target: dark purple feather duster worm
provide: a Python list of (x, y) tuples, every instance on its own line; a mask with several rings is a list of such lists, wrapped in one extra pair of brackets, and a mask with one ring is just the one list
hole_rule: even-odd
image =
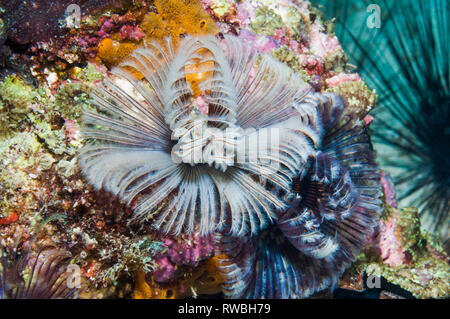
[(315, 155), (311, 156), (307, 166), (297, 178), (294, 184), (295, 197), (290, 200), (288, 209), (277, 212), (277, 221), (271, 226), (256, 237), (238, 238), (226, 232), (217, 235), (217, 245), (220, 256), (220, 269), (225, 279), (224, 292), (227, 297), (234, 298), (304, 298), (324, 289), (334, 286), (341, 275), (351, 264), (364, 247), (375, 226), (381, 206), (378, 168), (375, 164), (369, 137), (361, 121), (347, 109), (341, 99), (335, 95), (311, 94), (305, 102), (317, 106), (324, 127), (322, 142)]

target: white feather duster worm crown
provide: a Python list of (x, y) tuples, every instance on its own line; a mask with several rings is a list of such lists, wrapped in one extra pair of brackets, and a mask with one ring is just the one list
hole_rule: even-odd
[[(227, 36), (220, 40), (213, 36), (184, 38), (176, 51), (168, 39), (165, 45), (153, 43), (135, 50), (128, 60), (111, 71), (116, 77), (128, 81), (141, 98), (135, 97), (109, 78), (93, 93), (92, 98), (100, 112), (85, 112), (83, 135), (89, 141), (79, 156), (79, 163), (88, 181), (98, 189), (103, 189), (117, 195), (133, 207), (132, 223), (150, 220), (154, 228), (174, 235), (199, 231), (202, 235), (222, 230), (225, 224), (230, 224), (232, 235), (242, 236), (249, 232), (256, 233), (267, 226), (276, 215), (275, 211), (286, 207), (284, 196), (291, 193), (293, 179), (300, 174), (309, 157), (320, 143), (322, 127), (317, 108), (301, 107), (309, 88), (299, 77), (286, 66), (265, 55), (260, 55), (235, 37)], [(129, 69), (133, 68), (145, 77), (138, 81)]]

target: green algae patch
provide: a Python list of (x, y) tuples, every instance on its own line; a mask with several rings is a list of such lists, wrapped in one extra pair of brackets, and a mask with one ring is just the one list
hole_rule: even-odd
[(275, 34), (275, 29), (283, 27), (283, 21), (281, 17), (272, 9), (268, 7), (259, 7), (256, 12), (256, 17), (254, 21), (250, 24), (250, 28), (256, 33), (262, 35), (271, 35)]

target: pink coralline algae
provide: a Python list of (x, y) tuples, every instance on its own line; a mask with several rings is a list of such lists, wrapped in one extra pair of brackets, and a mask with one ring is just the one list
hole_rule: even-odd
[(201, 95), (198, 97), (193, 101), (193, 105), (195, 105), (199, 110), (202, 115), (207, 115), (208, 111), (208, 104), (207, 100), (204, 95)]
[(396, 229), (398, 217), (394, 214), (385, 222), (380, 222), (379, 230), (380, 234), (379, 239), (379, 248), (381, 251), (381, 256), (384, 262), (385, 263), (392, 267), (396, 267), (401, 265), (407, 262), (407, 257), (400, 241), (396, 236)]
[(286, 28), (279, 28), (275, 30), (275, 34), (273, 38), (275, 39), (278, 44), (278, 46), (283, 45), (287, 46), (292, 52), (296, 54), (300, 54), (302, 50), (302, 48), (300, 44), (296, 41), (291, 38), (291, 34), (288, 33), (290, 32), (287, 32)]
[(267, 36), (261, 36), (254, 33), (248, 30), (242, 29), (244, 30), (241, 30), (238, 37), (243, 40), (243, 41), (252, 45), (253, 49), (260, 53), (267, 53), (272, 51), (280, 46), (280, 43), (275, 40), (274, 38)]
[(324, 72), (324, 65), (323, 60), (322, 60), (316, 56), (311, 54), (301, 54), (297, 57), (299, 58), (299, 62), (302, 67), (306, 71), (308, 75), (322, 75)]
[(196, 235), (176, 239), (167, 237), (162, 240), (167, 249), (156, 257), (155, 260), (157, 267), (153, 274), (155, 281), (162, 283), (167, 283), (175, 280), (183, 273), (183, 268), (193, 268), (199, 265), (199, 263), (213, 256), (214, 253), (213, 238), (210, 236), (203, 237)]
[(372, 122), (373, 122), (374, 118), (370, 115), (366, 115), (363, 120), (364, 120), (364, 125), (365, 123), (366, 127), (369, 127)]
[(251, 4), (249, 3), (243, 2), (238, 4), (237, 5), (237, 12), (235, 21), (236, 21), (240, 23), (242, 27), (248, 27), (252, 20), (255, 16), (255, 10)]
[(360, 75), (356, 73), (352, 73), (348, 74), (342, 72), (330, 78), (326, 79), (327, 86), (331, 88), (336, 87), (341, 84), (346, 82), (353, 81), (360, 81), (361, 79)]
[(138, 42), (144, 37), (144, 33), (136, 26), (125, 25), (123, 26), (122, 26), (119, 32), (119, 37), (123, 40), (133, 40), (137, 42)]
[(110, 34), (117, 32), (118, 36), (121, 40), (132, 40), (138, 42), (144, 37), (144, 33), (140, 30), (138, 26), (133, 26), (134, 22), (131, 18), (126, 15), (107, 19), (102, 23), (100, 30), (96, 33), (99, 38), (103, 39), (112, 35)]
[(381, 184), (383, 188), (384, 196), (385, 194), (386, 203), (392, 207), (397, 207), (397, 202), (395, 198), (395, 191), (393, 183), (389, 176), (383, 171), (381, 171)]
[(289, 40), (288, 46), (295, 54), (299, 54), (300, 52), (300, 46), (298, 42), (294, 40)]
[(77, 140), (79, 137), (79, 129), (75, 121), (69, 119), (65, 121), (64, 130), (64, 132), (68, 140), (71, 141)]
[(93, 34), (95, 35), (88, 35), (85, 37), (80, 39), (80, 44), (86, 47), (89, 47), (88, 51), (94, 53), (98, 45), (103, 39), (110, 38), (116, 36), (123, 41), (128, 41), (139, 42), (145, 35), (136, 24), (135, 18), (127, 14), (121, 16), (119, 15), (113, 15), (113, 17), (102, 17), (98, 20), (101, 25), (100, 29)]
[(310, 43), (311, 51), (315, 53), (318, 57), (324, 58), (328, 55), (342, 49), (336, 36), (329, 36), (321, 31), (322, 26), (316, 22), (312, 26), (312, 31), (310, 37)]

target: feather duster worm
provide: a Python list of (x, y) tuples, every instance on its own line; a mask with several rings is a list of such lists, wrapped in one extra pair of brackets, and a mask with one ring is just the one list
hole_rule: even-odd
[(55, 299), (72, 298), (77, 288), (71, 288), (68, 284), (68, 279), (70, 274), (67, 270), (71, 255), (69, 252), (59, 249), (48, 247), (41, 249), (35, 256), (31, 254), (29, 250), (19, 253), (17, 243), (12, 251), (8, 251), (5, 247), (1, 247), (0, 258), (0, 299)]
[[(268, 225), (275, 216), (276, 209), (284, 209), (286, 204), (282, 196), (289, 195), (293, 181), (314, 151), (314, 144), (319, 142), (317, 129), (320, 124), (299, 108), (308, 89), (301, 79), (286, 66), (265, 55), (258, 54), (235, 38), (227, 36), (221, 41), (211, 36), (185, 38), (176, 53), (168, 39), (163, 47), (155, 42), (134, 51), (130, 59), (111, 72), (117, 76), (128, 81), (140, 95), (139, 99), (131, 96), (112, 81), (106, 80), (92, 97), (102, 113), (85, 113), (84, 137), (92, 141), (80, 154), (79, 163), (86, 177), (96, 188), (112, 192), (128, 203), (136, 202), (132, 221), (139, 222), (150, 219), (153, 227), (172, 234), (191, 233), (198, 228), (201, 235), (221, 231), (228, 216), (232, 219), (231, 233), (241, 237), (249, 231), (254, 234)], [(136, 81), (129, 69), (137, 69), (146, 80)]]
[(316, 153), (312, 155), (294, 184), (295, 197), (291, 200), (287, 209), (277, 211), (277, 220), (271, 227), (263, 231), (256, 237), (239, 238), (226, 231), (217, 235), (217, 246), (220, 254), (219, 267), (225, 279), (224, 290), (225, 295), (230, 298), (303, 298), (334, 285), (364, 247), (376, 224), (377, 217), (381, 206), (378, 170), (374, 162), (370, 141), (365, 128), (357, 117), (348, 112), (340, 98), (331, 94), (316, 94), (309, 95), (299, 106), (301, 110), (316, 109), (321, 120), (323, 131), (322, 142)]

